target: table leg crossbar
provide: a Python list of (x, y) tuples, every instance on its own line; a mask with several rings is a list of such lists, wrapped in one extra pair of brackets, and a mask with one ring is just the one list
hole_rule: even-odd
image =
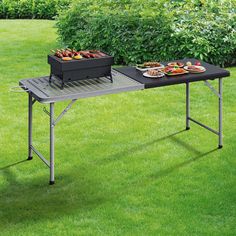
[(209, 127), (194, 119), (190, 117), (188, 117), (188, 121), (189, 120), (193, 122), (206, 129), (212, 132), (217, 135), (219, 135), (219, 132)]
[(206, 129), (219, 136), (218, 148), (222, 148), (223, 146), (223, 129), (222, 118), (223, 114), (222, 110), (223, 98), (223, 89), (222, 78), (219, 78), (219, 92), (215, 90), (215, 89), (208, 81), (204, 81), (205, 85), (218, 97), (219, 107), (219, 124), (218, 131), (215, 130), (196, 120), (190, 117), (190, 92), (189, 83), (186, 83), (186, 130), (189, 130), (190, 128), (190, 121), (191, 121), (200, 126)]
[(31, 145), (30, 147), (37, 156), (50, 168), (50, 164), (49, 161), (45, 158), (44, 157), (35, 147)]
[(32, 136), (32, 132), (33, 124), (32, 126), (33, 112), (33, 105), (36, 101), (37, 100), (33, 99), (31, 93), (29, 93), (29, 108), (28, 113), (29, 111), (28, 118), (28, 160), (32, 160), (33, 156), (33, 151), (50, 169), (50, 182), (49, 180), (50, 185), (54, 184), (55, 180), (54, 179), (54, 128), (55, 126), (72, 106), (77, 100), (77, 99), (71, 101), (67, 107), (62, 111), (58, 117), (54, 120), (54, 103), (50, 103), (50, 113), (44, 106), (43, 110), (50, 118), (50, 161), (49, 161), (33, 146), (32, 141), (33, 141)]

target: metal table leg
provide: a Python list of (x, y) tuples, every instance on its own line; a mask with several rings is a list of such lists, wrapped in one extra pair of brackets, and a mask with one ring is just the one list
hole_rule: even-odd
[(190, 128), (190, 119), (189, 121), (190, 113), (190, 87), (189, 83), (186, 83), (186, 130), (189, 130)]
[(33, 146), (32, 141), (32, 117), (33, 105), (36, 101), (37, 100), (33, 98), (30, 92), (29, 94), (29, 107), (28, 114), (29, 112), (28, 119), (28, 145), (28, 149), (29, 155), (28, 160), (31, 160), (33, 152), (50, 168), (50, 177), (49, 184), (52, 185), (55, 183), (54, 172), (54, 129), (56, 125), (77, 100), (77, 99), (72, 100), (69, 104), (61, 113), (57, 118), (54, 118), (54, 103), (50, 103), (50, 111), (49, 113), (45, 107), (43, 110), (50, 118), (50, 161), (49, 161)]
[(29, 93), (28, 96), (28, 160), (32, 160), (33, 158), (33, 152), (31, 147), (32, 145), (32, 121), (33, 105), (33, 99), (31, 93)]
[(50, 103), (50, 181), (50, 185), (53, 185), (55, 181), (54, 180), (54, 103)]
[(218, 147), (219, 149), (223, 147), (223, 82), (222, 78), (219, 78), (219, 145)]
[(32, 107), (34, 103), (37, 100), (32, 100), (32, 98), (33, 97), (29, 96), (29, 155), (32, 159), (32, 152), (34, 152), (50, 169), (50, 177), (49, 184), (52, 185), (55, 183), (54, 174), (54, 129), (56, 125), (61, 119), (64, 115), (72, 106), (76, 101), (77, 99), (72, 100), (69, 104), (61, 113), (57, 118), (54, 118), (54, 103), (50, 103), (50, 111), (49, 113), (45, 107), (43, 110), (50, 118), (50, 161), (47, 160), (32, 144)]
[(189, 130), (190, 128), (190, 124), (189, 126), (190, 121), (194, 122), (196, 124), (212, 132), (217, 135), (218, 135), (219, 139), (218, 146), (219, 149), (223, 147), (223, 104), (223, 82), (222, 78), (219, 78), (219, 88), (218, 93), (214, 88), (208, 81), (204, 81), (205, 85), (209, 87), (212, 92), (218, 97), (219, 107), (219, 126), (218, 130), (215, 130), (190, 117), (190, 94), (189, 83), (186, 83), (186, 130)]

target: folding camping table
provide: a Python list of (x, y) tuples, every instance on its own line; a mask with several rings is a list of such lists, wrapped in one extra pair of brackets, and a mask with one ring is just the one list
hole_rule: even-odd
[[(203, 62), (200, 63), (206, 68), (206, 72), (199, 74), (187, 74), (175, 76), (168, 76), (158, 79), (151, 79), (143, 77), (142, 73), (133, 67), (124, 67), (116, 69), (112, 69), (113, 83), (108, 79), (104, 77), (100, 78), (68, 82), (62, 91), (60, 84), (57, 78), (53, 77), (51, 83), (49, 83), (49, 76), (22, 80), (18, 83), (24, 90), (28, 92), (28, 160), (32, 160), (33, 156), (33, 151), (50, 169), (50, 184), (54, 184), (54, 128), (63, 116), (72, 106), (78, 99), (116, 93), (166, 86), (185, 83), (186, 85), (186, 130), (190, 130), (190, 121), (191, 121), (219, 136), (218, 148), (223, 148), (222, 123), (222, 101), (223, 83), (222, 78), (230, 75), (229, 72), (216, 66)], [(218, 98), (218, 104), (219, 115), (218, 120), (219, 124), (217, 131), (201, 123), (190, 116), (190, 82), (203, 81)], [(37, 101), (44, 104), (50, 104), (50, 112), (44, 107), (44, 111), (50, 118), (50, 162), (33, 146), (33, 139), (32, 135), (33, 127), (32, 123), (33, 117), (33, 104)], [(58, 117), (54, 118), (54, 104), (57, 102), (66, 100), (71, 100), (67, 107), (62, 111)], [(214, 80), (219, 79), (219, 85), (218, 92), (209, 82), (209, 80)], [(186, 59), (181, 61), (183, 62), (190, 61), (195, 64), (196, 59)]]

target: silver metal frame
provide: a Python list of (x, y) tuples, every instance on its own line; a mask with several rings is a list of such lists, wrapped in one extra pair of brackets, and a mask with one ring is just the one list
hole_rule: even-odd
[(218, 84), (219, 88), (217, 92), (214, 87), (207, 81), (204, 81), (205, 84), (218, 98), (219, 107), (218, 105), (219, 118), (218, 120), (219, 124), (218, 131), (215, 130), (190, 117), (190, 87), (189, 83), (186, 83), (186, 130), (189, 130), (190, 128), (190, 121), (191, 121), (208, 130), (212, 132), (217, 135), (218, 135), (219, 139), (218, 143), (218, 147), (219, 149), (223, 147), (223, 103), (223, 82), (222, 78), (219, 78), (219, 82)]
[(32, 147), (32, 122), (33, 116), (32, 118), (33, 112), (33, 99), (31, 94), (29, 91), (28, 100), (28, 160), (32, 160), (33, 156), (32, 150), (31, 145)]
[[(68, 105), (60, 114), (55, 120), (54, 117), (54, 102), (50, 102), (50, 112), (44, 106), (43, 110), (50, 118), (50, 161), (47, 160), (33, 145), (32, 131), (33, 129), (33, 106), (36, 101), (32, 96), (32, 95), (29, 91), (28, 118), (28, 160), (32, 160), (33, 156), (33, 151), (50, 169), (50, 179), (49, 183), (51, 185), (55, 183), (54, 172), (54, 142), (55, 141), (54, 137), (54, 130), (55, 126), (78, 99), (73, 99)], [(223, 112), (222, 114), (223, 96), (222, 98), (223, 90), (223, 82), (222, 78), (219, 78), (219, 88), (218, 93), (207, 80), (205, 83), (210, 89), (212, 91), (216, 94), (219, 100), (219, 130), (217, 131), (201, 123), (190, 117), (190, 84), (186, 82), (186, 130), (190, 130), (190, 121), (191, 121), (208, 130), (219, 136), (219, 143), (218, 147), (221, 148), (223, 147), (223, 133), (222, 118)]]
[(33, 129), (33, 105), (36, 101), (37, 100), (33, 99), (31, 93), (29, 93), (28, 116), (28, 160), (32, 160), (33, 158), (33, 151), (50, 169), (50, 177), (49, 184), (52, 185), (55, 183), (54, 172), (54, 164), (55, 148), (54, 143), (55, 139), (54, 130), (55, 126), (61, 119), (64, 115), (72, 106), (77, 100), (77, 99), (72, 100), (69, 104), (60, 114), (55, 120), (54, 117), (54, 103), (50, 103), (50, 112), (48, 112), (44, 106), (43, 110), (50, 118), (50, 123), (49, 121), (50, 127), (50, 161), (47, 160), (33, 145), (32, 131)]
[(186, 83), (186, 130), (189, 130), (190, 128), (190, 119), (189, 121), (190, 113), (190, 84), (188, 83)]
[(54, 184), (54, 103), (50, 103), (50, 183), (51, 185)]

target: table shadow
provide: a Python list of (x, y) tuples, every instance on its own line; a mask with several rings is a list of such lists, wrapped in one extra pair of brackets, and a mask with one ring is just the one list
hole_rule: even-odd
[[(6, 225), (10, 226), (19, 224), (23, 221), (35, 223), (36, 221), (49, 220), (53, 221), (57, 218), (72, 214), (79, 211), (83, 216), (83, 212), (91, 211), (96, 208), (107, 202), (114, 202), (118, 197), (122, 198), (124, 194), (127, 194), (129, 183), (123, 185), (118, 189), (105, 187), (106, 185), (101, 182), (105, 180), (101, 175), (101, 179), (95, 178), (91, 174), (91, 169), (94, 164), (84, 163), (75, 168), (72, 163), (66, 170), (61, 171), (58, 167), (56, 177), (56, 184), (52, 186), (47, 185), (48, 177), (48, 169), (45, 168), (45, 175), (34, 177), (34, 173), (30, 178), (24, 178), (23, 175), (19, 179), (11, 167), (27, 163), (26, 159), (0, 168), (0, 174), (3, 174), (5, 183), (3, 188), (0, 185), (0, 225)], [(190, 151), (194, 153), (194, 157), (188, 159), (180, 163), (147, 176), (141, 182), (133, 183), (135, 188), (146, 184), (156, 180), (156, 179), (165, 177), (178, 170), (204, 157), (206, 157), (218, 149), (214, 149), (204, 153), (199, 151), (189, 144), (175, 136), (185, 131), (183, 130), (177, 132), (124, 151), (107, 157), (105, 159), (99, 160), (101, 165), (107, 164), (105, 162), (115, 161), (134, 152), (160, 141), (170, 138), (175, 142)], [(34, 160), (28, 162), (33, 162)]]
[(0, 167), (0, 171), (4, 170), (9, 168), (23, 163), (29, 161), (26, 159), (27, 160), (23, 160), (6, 165), (8, 166)]
[[(1, 168), (0, 174), (3, 176), (4, 185), (0, 186), (0, 232), (2, 227), (7, 227), (14, 226), (23, 222), (27, 222), (27, 224), (33, 223), (44, 220), (54, 220), (72, 214), (76, 211), (80, 211), (81, 213), (92, 210), (109, 201), (113, 198), (111, 190), (104, 188), (100, 180), (95, 179), (91, 174), (91, 165), (82, 165), (75, 168), (72, 166), (66, 169), (66, 171), (60, 172), (59, 167), (57, 170), (55, 185), (50, 186), (48, 183), (48, 177), (49, 171), (45, 166), (45, 174), (38, 175), (35, 172), (36, 177), (35, 178), (34, 173), (29, 177), (24, 178), (23, 172), (19, 178), (14, 169), (9, 168), (27, 162), (23, 160)], [(32, 164), (37, 164), (32, 161), (26, 161)], [(40, 162), (38, 165), (42, 165)]]
[(104, 164), (108, 162), (116, 161), (121, 160), (121, 158), (127, 157), (128, 156), (136, 152), (148, 147), (149, 146), (151, 146), (156, 143), (159, 142), (169, 139), (177, 135), (186, 131), (185, 129), (173, 133), (169, 135), (156, 139), (142, 144), (129, 149), (124, 150), (124, 151), (113, 154), (101, 159), (97, 160), (95, 160), (96, 164)]
[(216, 148), (209, 151), (202, 153), (199, 152), (198, 155), (194, 157), (184, 161), (180, 163), (170, 167), (163, 170), (161, 170), (156, 173), (151, 174), (150, 177), (155, 179), (167, 176), (173, 172), (177, 171), (182, 168), (188, 166), (190, 164), (203, 158), (209, 156), (209, 154), (210, 154), (218, 150), (218, 148)]

